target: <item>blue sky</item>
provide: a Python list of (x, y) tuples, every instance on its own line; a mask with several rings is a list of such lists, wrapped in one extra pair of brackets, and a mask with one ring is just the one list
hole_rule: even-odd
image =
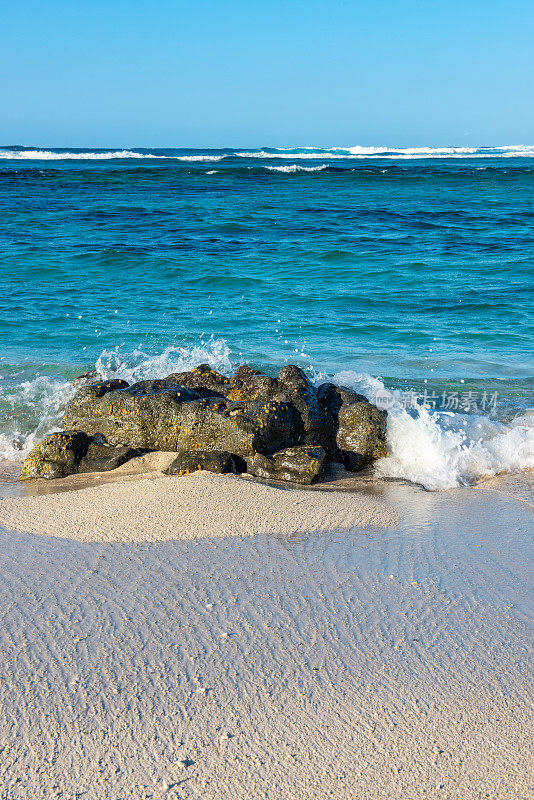
[(255, 0), (183, 0), (70, 2), (25, 0), (3, 8), (0, 35), (0, 143), (51, 146), (171, 146), (212, 147), (385, 144), (397, 146), (534, 143), (534, 2), (521, 0), (427, 0), (419, 2), (320, 0), (259, 2)]

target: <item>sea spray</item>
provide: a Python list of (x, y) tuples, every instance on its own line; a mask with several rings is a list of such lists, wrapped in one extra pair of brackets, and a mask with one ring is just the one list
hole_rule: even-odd
[(405, 479), (431, 490), (448, 489), (471, 484), (482, 477), (534, 467), (534, 411), (519, 413), (510, 421), (504, 422), (486, 415), (438, 410), (416, 402), (412, 408), (406, 408), (402, 401), (404, 393), (399, 390), (388, 390), (380, 379), (348, 371), (332, 376), (335, 383), (348, 386), (366, 395), (369, 400), (388, 409), (388, 439), (389, 455), (377, 462), (375, 468), (376, 476)]
[[(76, 388), (68, 377), (38, 375), (34, 378), (9, 385), (6, 380), (0, 381), (0, 459), (22, 461), (37, 442), (50, 432), (61, 429), (61, 420), (65, 404), (75, 395)], [(232, 371), (229, 345), (223, 340), (212, 337), (191, 347), (169, 346), (158, 354), (150, 355), (139, 349), (127, 353), (119, 347), (103, 351), (96, 361), (94, 367), (96, 374), (105, 379), (120, 377), (131, 383), (151, 378), (163, 378), (174, 372), (186, 371), (202, 363), (209, 363), (213, 368), (228, 374)]]

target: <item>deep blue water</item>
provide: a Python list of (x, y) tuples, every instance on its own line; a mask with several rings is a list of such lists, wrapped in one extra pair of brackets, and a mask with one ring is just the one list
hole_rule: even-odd
[(451, 386), (496, 387), (520, 406), (529, 401), (533, 372), (534, 218), (534, 149), (441, 152), (269, 151), (238, 155), (236, 151), (140, 150), (122, 152), (82, 151), (34, 151), (3, 147), (0, 153), (0, 402), (0, 431), (23, 429), (12, 394), (13, 387), (38, 375), (69, 376), (92, 365), (103, 351), (117, 351), (126, 363), (161, 354), (167, 348), (199, 348), (221, 362), (247, 360), (271, 370), (292, 360), (327, 373), (349, 370), (384, 377), (389, 386)]

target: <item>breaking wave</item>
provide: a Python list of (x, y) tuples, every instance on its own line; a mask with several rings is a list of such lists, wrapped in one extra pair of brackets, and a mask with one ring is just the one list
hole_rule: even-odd
[(387, 389), (379, 379), (349, 371), (335, 374), (333, 379), (335, 383), (348, 386), (359, 391), (371, 400), (388, 409), (388, 443), (389, 455), (377, 462), (375, 469), (377, 476), (405, 479), (431, 490), (443, 490), (472, 484), (480, 478), (534, 467), (534, 410), (519, 414), (511, 421), (506, 422), (484, 415), (434, 410), (420, 404), (414, 409), (407, 410), (403, 404), (401, 392)]
[(225, 155), (200, 154), (196, 155), (166, 155), (148, 152), (143, 153), (129, 150), (111, 151), (98, 151), (76, 152), (49, 150), (0, 150), (0, 160), (39, 160), (52, 161), (75, 160), (117, 160), (130, 159), (151, 160), (155, 159), (164, 160), (175, 160), (187, 162), (216, 162), (224, 159)]
[(267, 170), (285, 173), (308, 172), (314, 172), (323, 171), (329, 167), (325, 164), (318, 166), (307, 167), (305, 166), (294, 164), (289, 165), (275, 166), (267, 165), (266, 168)]
[[(39, 376), (4, 389), (0, 382), (0, 459), (20, 461), (25, 458), (38, 441), (48, 433), (60, 429), (63, 410), (65, 405), (75, 393), (76, 389), (68, 377)], [(103, 351), (93, 367), (105, 380), (120, 376), (130, 383), (154, 377), (163, 378), (174, 372), (186, 371), (201, 363), (210, 363), (214, 368), (224, 372), (231, 372), (230, 349), (225, 341), (212, 338), (193, 347), (169, 346), (159, 355), (150, 355), (138, 349), (126, 354), (118, 348)]]
[(70, 150), (6, 147), (0, 150), (0, 160), (63, 161), (67, 160), (92, 161), (121, 160), (163, 160), (185, 162), (217, 162), (232, 158), (244, 159), (339, 160), (386, 159), (391, 160), (416, 159), (469, 159), (534, 157), (534, 145), (507, 145), (494, 147), (423, 147), (399, 148), (384, 146), (358, 146), (319, 148), (308, 147), (255, 149), (244, 151), (228, 150), (215, 150), (197, 151), (174, 149), (133, 150), (129, 149), (111, 150)]
[[(471, 484), (481, 477), (534, 467), (534, 411), (526, 411), (507, 422), (487, 416), (434, 410), (421, 406), (408, 410), (402, 404), (400, 391), (386, 389), (382, 381), (369, 375), (346, 371), (332, 375), (313, 373), (314, 382), (329, 380), (359, 391), (370, 399), (388, 407), (388, 435), (389, 455), (377, 462), (375, 469), (378, 476), (404, 479), (421, 485), (430, 490), (441, 490)], [(21, 461), (46, 433), (60, 429), (62, 409), (76, 391), (68, 377), (39, 376), (4, 389), (0, 383), (0, 459)], [(230, 348), (225, 340), (211, 338), (191, 347), (170, 346), (156, 356), (137, 350), (126, 354), (119, 348), (103, 351), (95, 363), (95, 370), (107, 379), (120, 376), (130, 382), (155, 377), (162, 378), (173, 372), (186, 370), (205, 362), (225, 374), (230, 374), (237, 365), (232, 359)]]
[(326, 159), (431, 159), (464, 158), (534, 157), (534, 145), (511, 145), (496, 147), (418, 147), (414, 148), (372, 147), (357, 146), (341, 148), (300, 148), (294, 149), (274, 148), (267, 150), (262, 150), (238, 152), (234, 155), (244, 158), (273, 159), (305, 159), (309, 160)]

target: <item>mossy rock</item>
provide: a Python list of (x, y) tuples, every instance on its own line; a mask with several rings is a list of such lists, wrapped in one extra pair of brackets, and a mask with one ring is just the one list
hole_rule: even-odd
[(343, 403), (338, 413), (338, 429), (336, 437), (336, 442), (343, 456), (346, 468), (357, 471), (371, 462), (387, 454), (387, 412), (378, 408), (365, 399), (362, 399), (352, 403)]
[(67, 405), (64, 420), (65, 428), (83, 431), (89, 435), (102, 434), (110, 444), (130, 446), (148, 450), (172, 451), (193, 450), (223, 450), (243, 456), (250, 455), (256, 451), (270, 453), (297, 442), (300, 434), (299, 414), (291, 403), (279, 400), (244, 402), (234, 402), (222, 397), (199, 397), (197, 390), (166, 381), (144, 381), (125, 388), (108, 390), (106, 385), (83, 387)]
[(258, 453), (247, 459), (247, 471), (251, 474), (263, 478), (294, 482), (307, 485), (322, 477), (326, 455), (325, 450), (319, 446), (308, 446), (304, 445), (283, 449), (275, 453), (270, 458)]
[(52, 479), (65, 477), (72, 474), (83, 472), (109, 471), (116, 468), (142, 452), (138, 449), (130, 447), (116, 447), (108, 445), (101, 437), (90, 437), (85, 432), (71, 431), (64, 431), (48, 435), (31, 452), (25, 460), (20, 476), (21, 480), (36, 478)]
[(219, 474), (232, 473), (237, 474), (246, 471), (246, 462), (240, 457), (226, 451), (211, 451), (201, 450), (197, 451), (190, 450), (181, 452), (166, 470), (166, 474), (184, 476), (199, 471), (208, 471)]
[(91, 438), (82, 432), (72, 431), (65, 431), (47, 435), (31, 452), (24, 461), (20, 479), (43, 478), (49, 479), (65, 477), (75, 472), (79, 463), (86, 454)]
[(195, 389), (200, 396), (226, 396), (230, 386), (230, 380), (216, 371), (206, 364), (202, 364), (192, 370), (180, 373), (174, 373), (166, 377), (166, 381), (172, 381), (182, 386)]

